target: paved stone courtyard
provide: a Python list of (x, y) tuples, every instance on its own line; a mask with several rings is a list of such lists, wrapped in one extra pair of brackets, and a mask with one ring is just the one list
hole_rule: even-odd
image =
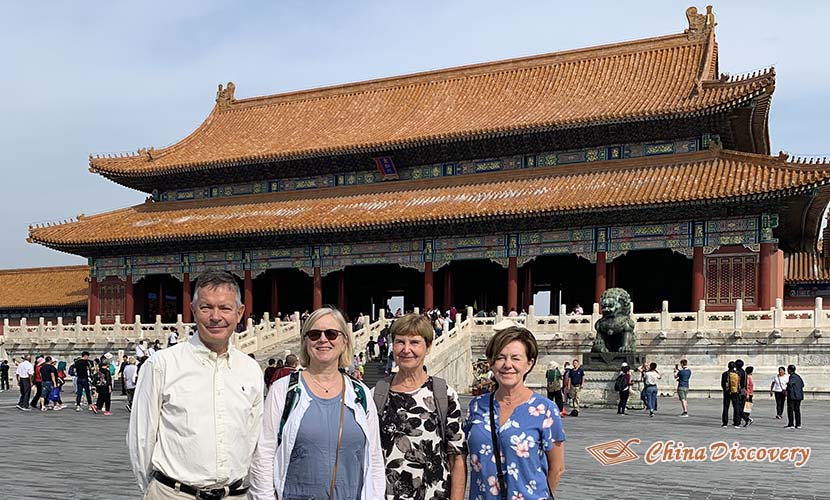
[[(798, 431), (783, 429), (784, 422), (774, 419), (773, 403), (762, 396), (756, 399), (755, 423), (747, 429), (720, 428), (720, 402), (715, 400), (691, 400), (689, 418), (678, 418), (678, 405), (674, 399), (661, 398), (658, 413), (653, 419), (639, 411), (629, 416), (617, 416), (614, 410), (587, 408), (579, 418), (565, 418), (567, 470), (556, 497), (562, 499), (749, 499), (782, 500), (830, 499), (830, 424), (826, 416), (830, 411), (830, 401), (806, 401), (803, 406), (804, 428)], [(89, 410), (77, 414), (71, 407), (59, 412), (21, 412), (15, 408), (18, 392), (0, 392), (0, 499), (139, 499), (140, 495), (134, 482), (125, 443), (128, 414), (124, 407), (124, 398), (116, 395), (112, 416), (93, 415)], [(736, 463), (728, 460), (685, 463), (676, 462), (647, 465), (642, 458), (652, 442), (666, 440), (681, 441), (688, 447), (706, 447), (718, 441), (756, 447), (762, 446), (811, 447), (811, 454), (805, 466), (797, 468), (790, 463)], [(589, 446), (618, 439), (625, 441), (638, 437), (641, 442), (630, 447), (640, 458), (629, 462), (607, 466), (601, 465), (584, 449)]]

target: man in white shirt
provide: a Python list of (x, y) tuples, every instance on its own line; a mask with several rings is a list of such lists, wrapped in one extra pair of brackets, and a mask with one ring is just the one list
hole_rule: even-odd
[(145, 345), (145, 340), (140, 340), (138, 344), (136, 345), (135, 350), (135, 356), (139, 361), (148, 356), (148, 351)]
[(177, 331), (175, 327), (171, 327), (170, 333), (168, 337), (168, 347), (172, 347), (176, 345), (178, 342), (178, 335)]
[(244, 311), (238, 286), (234, 277), (227, 272), (210, 272), (204, 274), (197, 281), (191, 305), (198, 332), (189, 341), (161, 351), (146, 361), (140, 371), (132, 407), (127, 442), (136, 479), (145, 499), (217, 499), (225, 497), (244, 497), (248, 488), (242, 483), (247, 477), (262, 420), (264, 383), (258, 363), (231, 345), (229, 340)]
[(21, 363), (17, 366), (16, 373), (16, 379), (20, 389), (21, 397), (16, 407), (23, 411), (30, 411), (31, 383), (32, 377), (34, 374), (34, 368), (30, 361), (30, 357), (28, 355), (24, 355)]

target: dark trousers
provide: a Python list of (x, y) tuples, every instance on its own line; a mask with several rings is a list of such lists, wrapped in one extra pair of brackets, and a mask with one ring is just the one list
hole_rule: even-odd
[(786, 400), (786, 393), (782, 391), (780, 392), (774, 392), (775, 399), (776, 405), (776, 415), (780, 417), (783, 416), (785, 402)]
[(630, 390), (620, 391), (619, 393), (618, 414), (622, 414), (626, 412), (627, 404), (630, 394)]
[(106, 411), (110, 411), (111, 401), (111, 391), (107, 389), (108, 390), (103, 390), (99, 389), (97, 392), (97, 401), (96, 406), (101, 410)]
[(126, 395), (127, 394), (126, 390), (124, 377), (123, 372), (120, 376), (121, 388), (121, 393), (122, 395)]
[(795, 421), (795, 426), (801, 427), (801, 412), (800, 408), (802, 400), (796, 400), (788, 398), (787, 401), (787, 408), (788, 426), (793, 426), (793, 422)]
[(36, 407), (38, 403), (41, 396), (42, 390), (42, 382), (34, 382), (34, 390), (31, 391), (34, 395), (31, 400), (30, 405)]
[(563, 410), (563, 404), (562, 389), (554, 391), (547, 391), (547, 395), (548, 399), (554, 401), (556, 405), (560, 412)]
[(10, 386), (9, 383), (9, 379), (8, 375), (3, 375), (5, 376), (0, 377), (0, 390), (9, 390)]
[(740, 394), (734, 394), (724, 393), (723, 398), (722, 425), (728, 425), (729, 417), (729, 409), (732, 408), (733, 412), (733, 425), (740, 425), (742, 411)]
[(28, 378), (19, 378), (19, 388), (21, 396), (17, 405), (23, 408), (27, 408), (30, 407), (29, 400), (31, 393), (31, 380)]
[(135, 388), (130, 388), (132, 389), (126, 389), (127, 397), (127, 406), (131, 408), (133, 403)]
[(80, 405), (82, 396), (82, 392), (85, 393), (88, 405), (92, 405), (92, 399), (91, 395), (89, 379), (87, 378), (80, 378), (76, 377), (75, 381), (76, 397), (76, 406)]

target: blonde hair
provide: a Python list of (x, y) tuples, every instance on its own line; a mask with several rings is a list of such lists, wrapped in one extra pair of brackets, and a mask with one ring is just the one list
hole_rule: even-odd
[(432, 345), (434, 338), (434, 329), (432, 325), (432, 321), (428, 318), (419, 314), (411, 313), (403, 316), (395, 320), (390, 328), (390, 337), (393, 341), (397, 336), (419, 335), (425, 340), (427, 347)]
[(333, 307), (322, 307), (312, 312), (303, 324), (301, 331), (301, 338), (302, 348), (299, 353), (299, 361), (303, 367), (308, 367), (310, 363), (310, 356), (308, 352), (306, 334), (314, 326), (317, 321), (326, 316), (331, 316), (338, 325), (338, 329), (344, 334), (342, 335), (346, 345), (344, 350), (339, 357), (339, 367), (343, 368), (351, 365), (353, 360), (354, 343), (351, 335), (348, 330), (346, 322), (341, 312), (337, 309)]

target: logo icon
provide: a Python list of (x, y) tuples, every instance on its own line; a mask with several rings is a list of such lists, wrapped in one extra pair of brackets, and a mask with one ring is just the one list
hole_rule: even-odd
[(600, 463), (607, 466), (614, 465), (639, 459), (640, 457), (631, 449), (631, 445), (640, 443), (639, 438), (632, 438), (625, 442), (619, 439), (603, 443), (596, 444), (585, 448), (587, 452), (593, 456)]

